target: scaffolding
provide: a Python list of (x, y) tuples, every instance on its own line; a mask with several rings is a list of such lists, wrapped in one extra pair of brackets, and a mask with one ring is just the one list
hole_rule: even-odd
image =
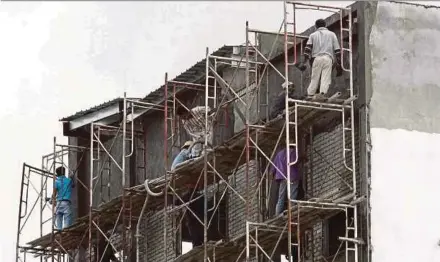
[[(310, 228), (319, 221), (341, 212), (346, 214), (345, 235), (339, 238), (344, 249), (346, 261), (358, 261), (358, 246), (363, 241), (358, 237), (357, 204), (363, 199), (358, 197), (356, 179), (355, 115), (354, 102), (357, 97), (353, 89), (352, 28), (352, 11), (348, 8), (339, 8), (285, 1), (283, 21), (278, 32), (268, 32), (250, 28), (246, 21), (246, 43), (240, 47), (240, 58), (218, 56), (205, 51), (205, 84), (169, 80), (166, 73), (163, 101), (158, 103), (124, 97), (119, 125), (110, 125), (96, 122), (89, 125), (89, 145), (85, 147), (58, 145), (54, 140), (54, 153), (44, 157), (41, 169), (24, 164), (23, 169), (17, 242), (17, 261), (26, 261), (26, 253), (40, 257), (40, 261), (66, 261), (77, 258), (81, 261), (102, 261), (104, 253), (110, 250), (122, 261), (144, 261), (147, 254), (141, 254), (140, 240), (146, 233), (141, 230), (147, 214), (163, 211), (163, 261), (261, 261), (274, 261), (274, 255), (283, 251), (292, 262), (292, 247), (302, 262), (309, 240)], [(296, 160), (290, 161), (290, 151), (286, 150), (287, 167), (298, 164), (300, 155), (304, 154), (303, 133), (313, 137), (312, 126), (324, 117), (341, 119), (342, 152), (344, 165), (350, 176), (340, 178), (350, 190), (349, 194), (332, 199), (332, 192), (299, 200), (289, 199), (286, 211), (276, 218), (268, 214), (272, 178), (270, 170), (275, 167), (273, 159), (281, 144), (294, 149)], [(289, 74), (298, 62), (308, 37), (297, 33), (296, 12), (303, 9), (337, 13), (340, 17), (341, 60), (343, 69), (350, 79), (346, 94), (338, 92), (323, 102), (289, 98), (287, 90), (293, 81)], [(52, 212), (43, 198), (51, 194), (56, 166), (62, 165), (69, 168), (72, 175), (78, 171), (62, 156), (73, 153), (85, 155), (88, 162), (87, 182), (75, 177), (78, 185), (89, 193), (87, 215), (76, 220), (72, 226), (62, 231), (54, 230)], [(163, 112), (163, 176), (150, 180), (145, 159), (147, 130), (140, 122), (144, 113), (151, 110)], [(202, 154), (183, 163), (170, 171), (172, 152), (182, 144), (183, 123), (177, 112), (182, 109), (197, 121), (204, 135), (194, 142), (203, 144)], [(209, 231), (215, 221), (219, 223), (220, 207), (228, 196), (244, 209), (243, 231), (214, 240), (209, 239)], [(21, 239), (24, 226), (34, 208), (28, 211), (28, 196), (30, 173), (41, 177), (36, 202), (40, 203), (40, 231), (38, 239), (25, 243)], [(181, 255), (182, 223), (191, 214), (203, 229), (203, 244)], [(269, 110), (270, 100), (269, 71), (282, 79), (285, 93), (285, 112), (275, 117), (270, 117)], [(232, 107), (243, 128), (225, 139), (223, 131), (229, 128), (228, 116)], [(279, 38), (284, 42), (284, 72), (278, 69), (272, 61)], [(276, 36), (268, 54), (262, 51), (259, 37), (263, 34)], [(203, 96), (203, 101), (190, 101), (182, 95), (185, 90), (191, 90)], [(235, 69), (231, 78), (228, 82), (218, 72), (225, 68)], [(234, 81), (244, 69), (245, 87), (235, 86)], [(191, 204), (203, 200), (203, 214), (191, 208)], [(204, 117), (196, 116), (191, 109), (202, 104)], [(238, 189), (236, 180), (239, 175), (244, 175), (244, 188)], [(128, 170), (129, 159), (135, 157), (135, 170)], [(128, 179), (133, 171), (140, 180), (133, 183)], [(290, 181), (290, 168), (287, 168), (286, 179)], [(291, 186), (287, 182), (287, 195), (290, 196)], [(169, 255), (169, 248), (174, 249), (175, 257)], [(51, 224), (50, 230), (43, 230), (46, 224)], [(140, 160), (135, 156), (135, 151), (142, 156)], [(218, 139), (214, 139), (219, 132), (223, 135)], [(118, 177), (121, 181), (113, 181), (112, 177)], [(301, 72), (301, 88), (304, 82)]]
[[(57, 144), (54, 137), (54, 153), (43, 156), (41, 169), (25, 164), (23, 166), (18, 223), (16, 261), (27, 261), (29, 253), (43, 261), (68, 261), (76, 259), (80, 261), (101, 261), (108, 249), (112, 250), (113, 255), (121, 261), (126, 261), (132, 255), (132, 223), (141, 210), (138, 204), (142, 202), (145, 197), (145, 190), (141, 190), (127, 181), (127, 160), (133, 155), (134, 151), (142, 152), (146, 150), (141, 142), (135, 142), (143, 139), (143, 133), (135, 124), (135, 120), (146, 110), (156, 110), (163, 111), (164, 106), (126, 97), (124, 93), (122, 113), (122, 121), (116, 126), (100, 123), (90, 123), (88, 130), (90, 134), (88, 147)], [(55, 229), (53, 216), (55, 212), (48, 203), (53, 191), (55, 180), (55, 168), (61, 166), (65, 167), (77, 186), (83, 189), (88, 196), (88, 206), (87, 215), (76, 219), (71, 226), (62, 230)], [(25, 230), (26, 225), (35, 213), (39, 213), (39, 238), (26, 243), (23, 239), (26, 231), (30, 233), (30, 229)], [(136, 162), (135, 172), (141, 173), (142, 180), (146, 180), (145, 159)], [(85, 175), (81, 178), (77, 176), (80, 165), (84, 164), (87, 159), (89, 172), (82, 170)], [(35, 182), (30, 179), (35, 176), (41, 176), (38, 186), (34, 186)], [(29, 184), (33, 187), (36, 193), (33, 197), (29, 195)], [(34, 209), (39, 201), (40, 205), (39, 212)], [(32, 208), (28, 211), (28, 203), (33, 203)], [(122, 179), (115, 182), (114, 177)]]
[[(25, 163), (23, 164), (20, 197), (16, 246), (16, 261), (26, 261), (29, 255), (40, 257), (40, 261), (49, 258), (58, 261), (65, 261), (64, 251), (60, 239), (60, 232), (55, 229), (53, 218), (54, 211), (51, 205), (51, 199), (56, 167), (62, 166), (67, 170), (70, 177), (75, 178), (79, 165), (69, 164), (68, 159), (79, 156), (80, 160), (78, 164), (81, 163), (86, 148), (82, 147), (68, 145), (58, 144), (54, 137), (53, 152), (42, 157), (41, 169), (34, 167)], [(38, 247), (26, 244), (23, 240), (30, 237), (25, 234), (32, 231), (37, 233), (39, 237), (43, 237), (45, 233), (49, 233), (48, 238), (51, 243), (50, 247)], [(81, 181), (78, 181), (78, 185), (82, 185)]]
[[(272, 261), (275, 252), (282, 242), (286, 242), (284, 249), (290, 262), (292, 259), (292, 247), (296, 247), (298, 257), (302, 259), (304, 255), (301, 240), (307, 230), (317, 222), (340, 212), (344, 213), (346, 218), (345, 235), (339, 237), (341, 244), (338, 250), (345, 246), (345, 261), (358, 260), (358, 246), (363, 241), (358, 237), (357, 206), (362, 200), (357, 194), (356, 173), (354, 103), (357, 97), (353, 90), (352, 29), (352, 13), (350, 8), (339, 8), (285, 1), (283, 22), (278, 33), (251, 29), (246, 22), (246, 38), (245, 51), (240, 59), (235, 58), (214, 56), (206, 52), (205, 105), (204, 131), (216, 123), (219, 110), (234, 102), (238, 116), (244, 124), (244, 129), (223, 144), (206, 151), (202, 158), (192, 160), (170, 174), (170, 179), (165, 192), (171, 191), (173, 199), (177, 198), (184, 203), (177, 207), (165, 205), (170, 213), (184, 209), (181, 220), (187, 211), (196, 217), (195, 211), (188, 207), (190, 203), (197, 200), (192, 197), (199, 187), (195, 187), (189, 200), (185, 201), (180, 198), (181, 192), (176, 187), (176, 182), (184, 177), (186, 182), (194, 180), (196, 185), (203, 184), (204, 214), (198, 221), (203, 227), (204, 244), (177, 258), (176, 261), (220, 261), (224, 260), (235, 261), (264, 258)], [(349, 193), (336, 199), (329, 199), (333, 192), (304, 200), (289, 199), (286, 210), (281, 217), (270, 218), (261, 214), (253, 217), (250, 210), (260, 202), (264, 187), (268, 195), (269, 169), (275, 166), (272, 160), (280, 143), (285, 143), (286, 148), (294, 148), (295, 160), (291, 162), (288, 149), (286, 159), (289, 167), (298, 163), (298, 157), (301, 153), (299, 134), (312, 125), (323, 115), (340, 118), (342, 123), (342, 151), (344, 166), (351, 174), (349, 179), (340, 178), (351, 189)], [(347, 93), (338, 92), (324, 101), (313, 101), (289, 98), (287, 89), (292, 84), (289, 80), (289, 72), (299, 63), (298, 54), (302, 53), (308, 37), (297, 33), (295, 14), (300, 10), (326, 11), (339, 14), (340, 22), (340, 40), (342, 68), (349, 76), (349, 85), (346, 89)], [(209, 228), (214, 215), (208, 211), (217, 210), (218, 205), (208, 206), (208, 196), (214, 188), (214, 202), (220, 202), (228, 190), (245, 204), (245, 233), (229, 240), (209, 241), (207, 237)], [(268, 77), (268, 68), (284, 80), (285, 96), (285, 111), (282, 116), (269, 120), (268, 107), (269, 87), (262, 84)], [(283, 37), (284, 45), (284, 73), (280, 72), (271, 60), (278, 37)], [(245, 192), (238, 192), (228, 179), (228, 175), (234, 177), (240, 165), (245, 165), (246, 188)], [(231, 84), (242, 64), (245, 64), (246, 84), (244, 91), (240, 94)], [(270, 34), (276, 36), (269, 54), (263, 54), (259, 47), (258, 34)], [(237, 69), (229, 83), (220, 76), (217, 69), (218, 64), (226, 64)], [(267, 163), (261, 167), (262, 175), (255, 181), (251, 181), (250, 166), (251, 161)], [(266, 107), (262, 117), (252, 119), (251, 106), (257, 100), (256, 115), (261, 116), (260, 109)], [(205, 132), (204, 149), (210, 149), (209, 134)], [(166, 218), (165, 221), (164, 244), (167, 246)], [(290, 181), (290, 168), (287, 168), (286, 179)], [(291, 186), (287, 182), (287, 195), (290, 196)], [(164, 261), (168, 261), (167, 251), (164, 251)], [(250, 34), (254, 34), (254, 44), (250, 39)], [(344, 43), (344, 38), (348, 38), (348, 46)], [(241, 112), (239, 104), (244, 108), (246, 112)], [(222, 187), (212, 187), (221, 183)], [(173, 96), (173, 102), (179, 101)], [(218, 192), (220, 199), (215, 199)], [(353, 251), (353, 256), (348, 255)]]

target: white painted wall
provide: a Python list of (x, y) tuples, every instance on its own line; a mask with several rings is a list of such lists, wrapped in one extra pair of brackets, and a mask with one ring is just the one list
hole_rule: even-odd
[(425, 262), (440, 262), (440, 248), (438, 244), (440, 240), (440, 172), (438, 166), (440, 158), (440, 134), (433, 134), (399, 129), (391, 130), (380, 128), (374, 128), (370, 131), (372, 136), (371, 173), (372, 177), (371, 206), (371, 222), (372, 226), (371, 233), (373, 250), (372, 261), (377, 262), (412, 262), (416, 261)]
[(440, 66), (440, 50), (438, 46), (440, 39), (440, 9), (399, 3), (378, 2), (369, 41), (371, 54), (371, 89), (370, 118), (372, 150), (371, 155), (371, 230), (372, 262), (440, 262), (440, 172), (438, 165), (440, 158), (440, 120), (439, 116), (440, 86), (439, 70)]

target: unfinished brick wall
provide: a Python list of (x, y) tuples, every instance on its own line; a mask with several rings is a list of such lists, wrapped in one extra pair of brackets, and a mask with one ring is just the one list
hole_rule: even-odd
[[(333, 128), (328, 131), (317, 134), (313, 137), (313, 144), (307, 147), (308, 160), (306, 177), (307, 181), (307, 198), (313, 198), (327, 196), (324, 198), (334, 200), (352, 193), (352, 172), (346, 169), (342, 152), (343, 150), (342, 124), (336, 124)], [(313, 234), (311, 247), (313, 254), (308, 253), (308, 258), (312, 261), (322, 261), (321, 256), (325, 255), (325, 242), (328, 241), (322, 221), (318, 221), (312, 228)], [(346, 147), (350, 148), (349, 143), (351, 143), (350, 133), (346, 131)], [(347, 165), (351, 168), (351, 152), (347, 152), (346, 161)], [(356, 161), (358, 168), (359, 154), (359, 149), (356, 148)], [(359, 138), (357, 130), (355, 133), (356, 146), (357, 147)], [(357, 186), (359, 189), (359, 175), (357, 175)], [(339, 192), (334, 190), (339, 188)]]
[(141, 232), (141, 236), (139, 244), (140, 250), (140, 261), (165, 261), (165, 252), (167, 252), (167, 261), (172, 261), (176, 256), (176, 248), (175, 235), (172, 229), (172, 220), (170, 216), (168, 216), (167, 221), (167, 247), (165, 247), (164, 240), (164, 216), (163, 211), (157, 211), (159, 212), (151, 213), (146, 216), (142, 223)]
[[(307, 148), (309, 159), (306, 170), (307, 188), (308, 198), (319, 197), (327, 194), (337, 188), (340, 190), (332, 194), (328, 195), (327, 199), (336, 199), (351, 192), (350, 186), (352, 185), (351, 174), (344, 166), (342, 151), (342, 124), (334, 124), (334, 127), (328, 131), (315, 134), (312, 145)], [(162, 211), (148, 216), (142, 231), (148, 238), (141, 240), (141, 247), (145, 250), (140, 253), (146, 253), (150, 261), (162, 261), (165, 248), (163, 242), (163, 218)], [(245, 234), (245, 217), (246, 207), (244, 202), (231, 190), (228, 191), (228, 232), (230, 239)], [(312, 228), (313, 234), (309, 237), (312, 242), (308, 247), (310, 251), (306, 253), (308, 261), (321, 261), (321, 257), (325, 246), (326, 236), (322, 221), (318, 221)], [(229, 182), (242, 197), (246, 198), (246, 181), (245, 164), (238, 169), (235, 176), (229, 177)], [(257, 172), (256, 161), (251, 161), (249, 169), (249, 184), (252, 185), (256, 184)], [(259, 221), (259, 206), (255, 198), (250, 208), (250, 221)], [(173, 236), (169, 235), (167, 250), (169, 259), (175, 258), (175, 252), (176, 246), (172, 244)], [(348, 152), (346, 161), (351, 167), (351, 154)], [(349, 131), (347, 133), (346, 143), (350, 142)], [(169, 218), (168, 223), (170, 229), (168, 234), (171, 234), (171, 221)]]
[[(232, 239), (245, 233), (246, 223), (246, 205), (244, 201), (233, 192), (229, 190), (228, 216), (229, 226), (228, 230), (229, 238)], [(247, 199), (246, 192), (246, 165), (242, 165), (237, 171), (236, 175), (229, 178), (229, 182), (240, 195), (245, 199)], [(257, 195), (252, 200), (249, 206), (249, 221), (259, 222), (259, 208), (258, 199)], [(257, 164), (254, 160), (249, 163), (249, 185), (251, 186), (256, 184), (258, 180), (258, 173)], [(249, 194), (254, 194), (256, 189), (250, 189)]]
[[(309, 198), (313, 198), (325, 196), (326, 199), (336, 199), (340, 197), (345, 196), (352, 191), (352, 173), (345, 167), (343, 155), (342, 125), (338, 125), (330, 131), (321, 133), (314, 136), (312, 145), (308, 147), (308, 151), (309, 161), (307, 171), (307, 192)], [(351, 168), (351, 152), (346, 152), (346, 158), (345, 163)], [(349, 132), (346, 132), (347, 137), (346, 138), (347, 148), (348, 148), (350, 140)], [(339, 189), (339, 191), (334, 190)]]

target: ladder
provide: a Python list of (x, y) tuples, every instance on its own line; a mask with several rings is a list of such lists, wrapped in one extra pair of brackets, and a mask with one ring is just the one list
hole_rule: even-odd
[[(29, 180), (29, 174), (26, 174), (25, 164), (23, 164), (22, 180), (21, 185), (21, 190), (20, 207), (20, 211), (19, 218), (20, 220), (26, 217), (28, 210), (28, 201), (29, 185), (30, 181)], [(19, 222), (19, 225), (21, 225), (21, 222)]]
[[(354, 159), (351, 166), (347, 164), (345, 156), (347, 152), (353, 153), (354, 149), (354, 138), (352, 135), (350, 145), (346, 145), (346, 136), (345, 132), (349, 132), (353, 133), (354, 124), (353, 119), (353, 101), (357, 98), (354, 94), (353, 90), (352, 51), (352, 14), (349, 8), (341, 8), (299, 3), (285, 0), (284, 5), (284, 48), (285, 70), (285, 82), (283, 86), (286, 96), (285, 110), (286, 140), (286, 148), (291, 150), (296, 155), (292, 159), (290, 150), (286, 150), (286, 165), (289, 167), (296, 164), (298, 160), (298, 108), (303, 105), (297, 101), (293, 101), (295, 106), (289, 107), (288, 87), (291, 83), (289, 80), (289, 73), (298, 62), (298, 51), (302, 52), (302, 41), (308, 38), (297, 34), (296, 14), (297, 10), (302, 10), (306, 9), (318, 11), (331, 11), (340, 15), (340, 28), (341, 62), (343, 70), (349, 73), (350, 79), (350, 84), (348, 88), (349, 94), (349, 98), (341, 101), (345, 105), (351, 104), (350, 118), (351, 124), (345, 124), (345, 108), (342, 109), (343, 141), (344, 163), (349, 170), (355, 170)], [(354, 251), (356, 257), (358, 250), (357, 243), (347, 236), (353, 236), (353, 240), (357, 238), (357, 222), (355, 218), (354, 226), (346, 226), (346, 255), (346, 261), (348, 261), (348, 252)], [(289, 200), (288, 219), (289, 217), (288, 225), (297, 227), (297, 237), (300, 233), (300, 217), (298, 216), (294, 222), (290, 212), (293, 208), (289, 206), (294, 203)], [(298, 257), (301, 253), (299, 236), (296, 243), (292, 242), (292, 233), (290, 229), (288, 232), (288, 247), (296, 246), (298, 249)], [(339, 92), (325, 101), (329, 103), (335, 102), (341, 94)], [(343, 38), (344, 34), (348, 34), (349, 43), (348, 47), (344, 46)], [(344, 57), (347, 53), (349, 57), (349, 65), (345, 66), (344, 61)], [(290, 199), (290, 183), (288, 183), (287, 190), (287, 194)], [(287, 179), (289, 182), (290, 176), (290, 168), (287, 168)], [(348, 15), (348, 24), (343, 21), (344, 17)], [(354, 215), (357, 216), (356, 206), (354, 206)], [(299, 212), (300, 203), (296, 202), (296, 205)], [(296, 47), (301, 44), (300, 50)], [(294, 54), (289, 53), (291, 48)], [(344, 11), (348, 11), (346, 15)], [(297, 42), (299, 38), (301, 42)]]

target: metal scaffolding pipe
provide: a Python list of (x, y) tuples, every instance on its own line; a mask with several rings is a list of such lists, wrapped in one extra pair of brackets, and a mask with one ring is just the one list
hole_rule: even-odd
[[(272, 35), (276, 35), (283, 36), (284, 34), (280, 32), (274, 32), (261, 30), (253, 29), (248, 29), (249, 32), (255, 33), (259, 33)], [(306, 40), (306, 39), (310, 38), (308, 36), (295, 34), (291, 33), (286, 34), (291, 37), (295, 37)]]
[[(136, 262), (140, 262), (140, 252), (139, 247), (140, 231), (140, 227), (141, 221), (145, 212), (149, 198), (150, 194), (147, 194), (143, 205), (141, 210), (140, 215), (137, 222), (136, 228), (136, 232), (135, 236), (136, 240)], [(147, 253), (144, 255), (147, 256)], [(145, 261), (148, 261), (146, 258)]]

